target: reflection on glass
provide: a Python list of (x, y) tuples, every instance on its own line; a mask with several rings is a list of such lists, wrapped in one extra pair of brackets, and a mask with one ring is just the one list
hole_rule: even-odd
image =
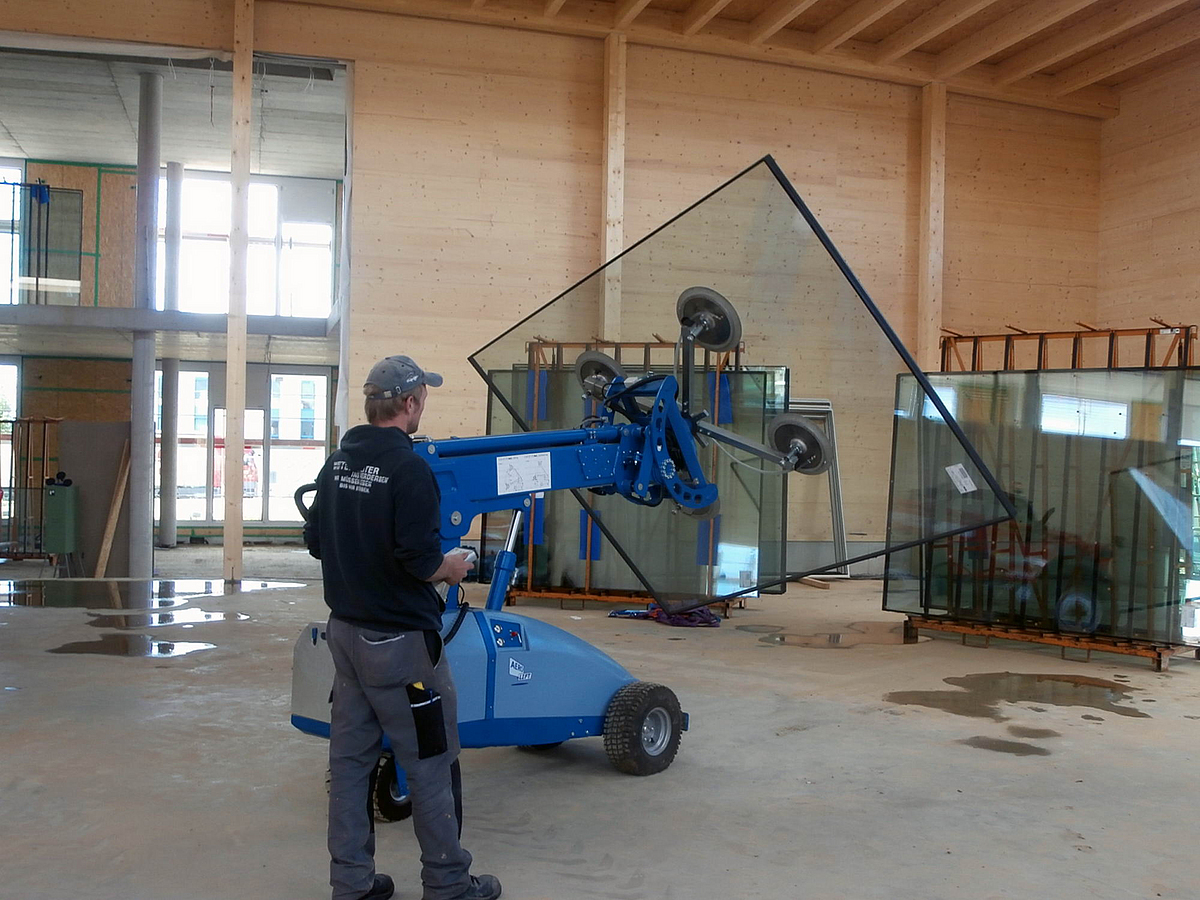
[[(263, 494), (262, 481), (264, 452), (263, 443), (264, 411), (260, 409), (246, 409), (244, 423), (245, 441), (243, 461), (243, 520), (261, 520), (263, 515)], [(226, 410), (219, 408), (214, 411), (214, 447), (212, 476), (213, 492), (213, 518), (218, 521), (224, 518), (224, 492), (222, 487), (224, 476)]]
[[(208, 380), (208, 373), (199, 371), (179, 371), (176, 467), (177, 489), (176, 514), (178, 522), (207, 520), (207, 488)], [(156, 373), (155, 394), (156, 426), (154, 517), (158, 518), (160, 514), (162, 391), (162, 372)]]
[[(675, 342), (681, 333), (676, 301), (685, 290), (697, 285), (720, 292), (736, 309), (744, 329), (742, 345), (729, 353), (710, 353), (689, 387), (694, 396), (704, 396), (706, 377), (716, 371), (786, 367), (792, 396), (828, 400), (838, 416), (841, 472), (848, 473), (843, 495), (850, 558), (862, 558), (1008, 516), (989, 479), (954, 432), (953, 420), (926, 420), (937, 432), (940, 481), (961, 491), (956, 501), (932, 508), (912, 465), (888, 482), (893, 415), (914, 415), (896, 404), (896, 375), (911, 371), (892, 333), (770, 158), (750, 168), (477, 352), (470, 359), (518, 428), (541, 430), (580, 423), (579, 387), (555, 380), (585, 347), (605, 348), (598, 335), (610, 342)], [(777, 580), (788, 543), (804, 543), (809, 564), (803, 573), (828, 569), (845, 562), (828, 537), (828, 490), (825, 478), (791, 475), (786, 478), (787, 504), (769, 514), (752, 503), (724, 505), (738, 496), (738, 488), (722, 483), (720, 518), (711, 526), (677, 512), (671, 504), (636, 508), (621, 497), (592, 498), (607, 542), (620, 549), (639, 583), (669, 607), (680, 608), (739, 592), (727, 590), (735, 579), (741, 591), (751, 591)], [(739, 547), (759, 547), (758, 568), (733, 562)], [(573, 527), (564, 497), (547, 496), (547, 510), (562, 506), (559, 528)], [(747, 392), (746, 407), (763, 413), (765, 384)], [(728, 566), (707, 552), (706, 542), (731, 544)], [(910, 510), (906, 517), (888, 522), (889, 487), (895, 503)], [(762, 418), (749, 417), (743, 426), (763, 429)], [(826, 504), (821, 516), (808, 515), (816, 503)], [(552, 348), (563, 348), (563, 358), (545, 356)], [(560, 559), (564, 572), (576, 564)]]
[[(954, 390), (960, 398), (958, 420), (1016, 507), (1016, 520), (980, 528), (890, 558), (885, 604), (890, 610), (1084, 635), (1170, 643), (1196, 641), (1195, 612), (1188, 598), (1190, 580), (1198, 576), (1195, 566), (1200, 505), (1197, 496), (1197, 442), (1189, 436), (1200, 422), (1200, 376), (1188, 370), (1080, 370), (1056, 372), (953, 373), (929, 376), (939, 390)], [(896, 444), (896, 457), (919, 456), (937, 443), (929, 428), (915, 423)], [(932, 486), (927, 503), (934, 509), (954, 500), (953, 493), (937, 483), (934, 459), (925, 456), (921, 469)], [(901, 378), (900, 396), (914, 389), (912, 378)]]

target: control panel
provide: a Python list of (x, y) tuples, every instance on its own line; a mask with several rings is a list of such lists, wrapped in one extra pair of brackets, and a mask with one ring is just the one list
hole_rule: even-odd
[(522, 622), (498, 619), (489, 619), (492, 639), (496, 647), (507, 651), (527, 649), (526, 639)]

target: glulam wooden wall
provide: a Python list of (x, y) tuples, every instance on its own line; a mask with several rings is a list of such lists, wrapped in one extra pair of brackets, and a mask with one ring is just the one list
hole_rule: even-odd
[(1140, 327), (1151, 326), (1150, 315), (1189, 325), (1200, 321), (1200, 61), (1194, 56), (1132, 86), (1122, 92), (1120, 115), (1102, 124), (1102, 159), (1100, 247), (1100, 283), (1097, 318), (1113, 326)]

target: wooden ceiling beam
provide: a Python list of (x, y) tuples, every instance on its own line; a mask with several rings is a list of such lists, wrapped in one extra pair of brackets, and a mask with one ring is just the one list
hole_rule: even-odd
[(885, 65), (894, 62), (904, 55), (996, 2), (998, 0), (945, 0), (876, 45), (875, 63)]
[[(903, 61), (881, 66), (874, 61), (876, 45), (851, 41), (823, 55), (811, 51), (812, 35), (788, 29), (767, 44), (749, 44), (750, 24), (717, 17), (700, 33), (688, 36), (681, 33), (682, 14), (650, 7), (626, 30), (630, 43), (737, 59), (755, 60), (800, 68), (874, 79), (888, 83), (922, 86), (934, 80), (934, 56), (917, 52), (907, 55)], [(474, 9), (465, 4), (433, 0), (255, 0), (263, 19), (285, 15), (297, 4), (378, 14), (464, 22), (556, 34), (603, 38), (614, 31), (612, 3), (601, 0), (577, 0), (552, 19), (544, 14), (542, 0), (490, 0), (484, 8)], [(1053, 79), (1039, 75), (1005, 87), (997, 86), (988, 66), (979, 66), (945, 81), (950, 92), (1069, 112), (1096, 118), (1112, 118), (1119, 110), (1117, 93), (1097, 84), (1063, 97), (1052, 94)], [(390, 44), (339, 43), (335, 37), (321, 43), (322, 54), (362, 60), (392, 59)], [(262, 46), (265, 52), (295, 52), (294, 46)]]
[(1128, 40), (1109, 50), (1083, 60), (1055, 75), (1053, 93), (1057, 96), (1068, 94), (1172, 51), (1189, 43), (1200, 40), (1200, 10), (1195, 10)]
[(681, 32), (686, 35), (691, 35), (696, 33), (701, 29), (727, 5), (732, 0), (695, 0), (691, 7), (684, 13)]
[(651, 0), (620, 0), (615, 16), (614, 25), (615, 29), (626, 29), (634, 20), (648, 5)]
[(1094, 4), (1097, 0), (1036, 0), (1013, 11), (938, 54), (935, 72), (939, 78), (951, 77), (1040, 31)]
[(859, 0), (815, 33), (813, 52), (826, 52), (843, 43), (885, 15), (903, 4), (907, 0)]
[(816, 0), (776, 0), (770, 5), (751, 22), (748, 40), (752, 44), (759, 44), (782, 29), (789, 23), (818, 1)]
[(1090, 47), (1100, 44), (1146, 21), (1191, 0), (1140, 0), (1132, 5), (1126, 0), (1112, 0), (1090, 17), (1052, 37), (1035, 44), (997, 65), (997, 84), (1006, 85), (1039, 71)]

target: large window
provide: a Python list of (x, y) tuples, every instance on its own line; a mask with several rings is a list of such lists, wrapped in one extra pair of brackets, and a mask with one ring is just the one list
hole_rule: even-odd
[[(328, 367), (249, 366), (248, 397), (246, 413), (243, 451), (243, 519), (246, 524), (301, 522), (292, 497), (297, 487), (314, 480), (328, 452), (330, 387), (331, 379)], [(207, 365), (182, 363), (179, 378), (178, 409), (179, 431), (177, 461), (177, 518), (179, 525), (219, 523), (224, 517), (224, 468), (226, 411), (221, 402), (221, 379), (217, 377), (214, 391), (210, 393), (211, 374)], [(156, 378), (157, 446), (161, 447), (161, 371)], [(156, 489), (155, 516), (159, 515), (159, 501)], [(156, 485), (162, 466), (156, 463)]]
[[(249, 243), (247, 269), (247, 314), (322, 317), (329, 315), (333, 290), (334, 183), (309, 180), (252, 181), (248, 194)], [(182, 188), (179, 308), (186, 312), (225, 313), (228, 305), (232, 188), (227, 176), (185, 177)], [(164, 307), (166, 179), (160, 180), (159, 207), (159, 253), (157, 306)]]
[(0, 304), (12, 304), (17, 302), (19, 286), (21, 192), (19, 188), (23, 175), (21, 168), (0, 163)]

